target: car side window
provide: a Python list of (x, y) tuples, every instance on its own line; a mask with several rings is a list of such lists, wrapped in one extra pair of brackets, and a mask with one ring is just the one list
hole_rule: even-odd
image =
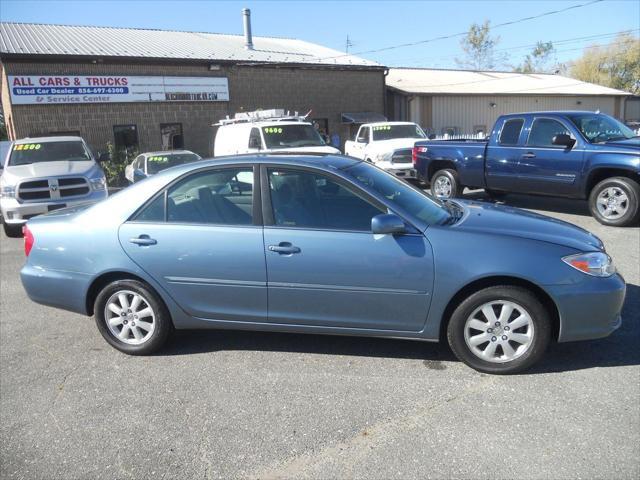
[(357, 140), (358, 142), (363, 143), (369, 143), (370, 141), (370, 128), (368, 127), (361, 127), (361, 128), (358, 133)]
[(249, 139), (248, 148), (256, 149), (260, 149), (262, 146), (262, 142), (259, 129), (257, 128), (252, 128), (250, 134)]
[(520, 134), (524, 123), (524, 119), (512, 119), (504, 122), (500, 135), (498, 144), (503, 145), (517, 145), (519, 140)]
[(280, 169), (269, 169), (269, 182), (274, 219), (277, 226), (287, 227), (335, 230), (371, 231), (371, 221), (372, 217), (384, 212), (341, 184), (324, 175), (303, 171)]
[(165, 194), (163, 193), (157, 197), (151, 202), (143, 208), (134, 219), (134, 221), (139, 222), (164, 223), (165, 219)]
[(167, 193), (167, 222), (197, 224), (240, 225), (251, 225), (253, 221), (253, 170), (249, 167), (210, 170), (193, 174), (182, 180), (170, 188)]
[(567, 128), (560, 122), (556, 120), (548, 118), (538, 118), (534, 120), (527, 143), (528, 146), (549, 147), (555, 147), (552, 141), (554, 136), (561, 134), (571, 135)]

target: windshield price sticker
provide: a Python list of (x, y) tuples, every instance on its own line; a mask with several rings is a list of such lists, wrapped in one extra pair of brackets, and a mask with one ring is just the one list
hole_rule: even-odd
[(168, 157), (164, 156), (153, 156), (149, 158), (150, 161), (155, 162), (166, 162), (170, 159)]
[(41, 144), (19, 144), (14, 147), (15, 152), (16, 151), (33, 150), (38, 150), (41, 148)]
[(374, 126), (373, 129), (375, 131), (387, 130), (391, 130), (391, 126), (389, 125), (385, 125), (381, 126)]
[(283, 133), (283, 129), (280, 127), (268, 127), (264, 128), (265, 133), (274, 134), (281, 134)]

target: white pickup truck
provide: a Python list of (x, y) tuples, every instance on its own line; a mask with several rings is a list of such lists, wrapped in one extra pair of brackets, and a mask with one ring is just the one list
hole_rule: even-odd
[(344, 154), (371, 162), (399, 177), (418, 180), (418, 175), (412, 163), (412, 151), (415, 141), (428, 139), (423, 130), (417, 124), (409, 122), (379, 122), (361, 125), (354, 140), (346, 141)]

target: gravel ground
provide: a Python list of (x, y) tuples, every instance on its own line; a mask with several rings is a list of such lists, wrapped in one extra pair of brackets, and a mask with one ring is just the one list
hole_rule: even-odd
[(1, 237), (0, 261), (0, 479), (105, 478), (441, 478), (640, 478), (640, 230), (603, 227), (589, 217), (585, 203), (508, 195), (506, 204), (532, 209), (583, 226), (602, 238), (629, 285), (622, 328), (605, 340), (552, 346), (545, 360), (528, 374), (503, 378), (479, 374), (454, 359), (446, 346), (394, 340), (243, 332), (180, 332), (163, 355), (141, 358), (124, 356), (102, 341), (91, 319), (37, 305), (28, 300), (17, 277), (23, 260), (21, 241)]

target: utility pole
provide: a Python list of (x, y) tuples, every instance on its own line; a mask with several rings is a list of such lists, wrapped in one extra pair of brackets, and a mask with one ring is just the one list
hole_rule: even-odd
[(349, 36), (348, 34), (347, 34), (345, 46), (345, 52), (347, 53), (349, 52), (349, 48), (353, 46), (353, 43), (350, 41)]

